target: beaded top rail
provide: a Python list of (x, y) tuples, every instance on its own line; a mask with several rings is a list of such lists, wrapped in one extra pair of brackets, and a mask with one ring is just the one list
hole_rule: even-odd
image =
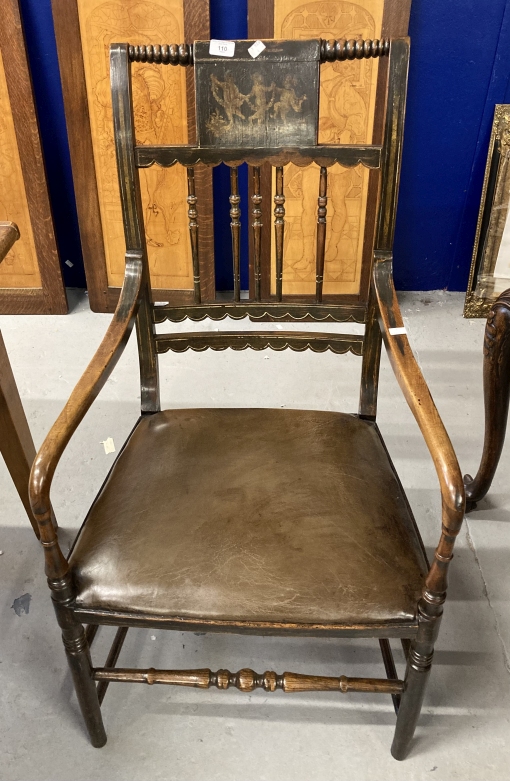
[[(189, 228), (194, 280), (193, 300), (188, 304), (153, 306), (153, 321), (251, 316), (255, 320), (366, 321), (366, 303), (322, 299), (328, 212), (328, 168), (334, 165), (380, 169), (380, 195), (373, 249), (391, 252), (395, 220), (407, 76), (409, 40), (310, 40), (230, 41), (227, 54), (206, 40), (193, 43), (144, 46), (113, 44), (111, 48), (112, 94), (119, 175), (128, 250), (143, 250), (143, 219), (137, 200), (136, 169), (179, 164), (187, 168)], [(372, 58), (389, 56), (386, 107), (382, 145), (318, 144), (320, 64)], [(196, 144), (173, 146), (137, 145), (132, 118), (129, 69), (132, 62), (190, 67), (194, 70), (196, 106)], [(209, 302), (203, 305), (200, 277), (199, 206), (195, 184), (195, 165), (217, 166), (222, 162), (230, 167), (230, 210), (234, 280), (234, 294), (232, 303)], [(301, 299), (283, 297), (283, 263), (287, 237), (284, 167), (288, 162), (299, 166), (318, 165), (317, 216), (315, 250), (315, 296)], [(249, 302), (241, 301), (240, 264), (240, 241), (241, 219), (238, 166), (246, 162), (252, 166), (251, 217), (253, 296)], [(274, 286), (271, 294), (262, 296), (262, 258), (267, 256), (262, 222), (269, 217), (264, 163), (275, 167), (273, 187), (274, 243)], [(168, 342), (164, 349), (178, 348)], [(357, 344), (350, 349), (361, 353)]]
[[(250, 40), (232, 41), (233, 55), (222, 57), (210, 52), (210, 42), (198, 41), (193, 44), (142, 46), (128, 46), (129, 61), (145, 63), (194, 66), (198, 146), (150, 146), (136, 147), (136, 162), (139, 167), (147, 167), (155, 163), (167, 167), (179, 163), (187, 166), (196, 164), (217, 165), (222, 162), (234, 167), (245, 161), (255, 165), (262, 161), (282, 166), (290, 162), (303, 166), (314, 162), (325, 167), (339, 163), (347, 168), (361, 164), (371, 168), (379, 168), (381, 148), (376, 146), (317, 145), (318, 123), (319, 67), (320, 63), (387, 56), (390, 48), (390, 40), (318, 40), (268, 40), (260, 42)], [(252, 49), (257, 42), (265, 48), (254, 58)]]

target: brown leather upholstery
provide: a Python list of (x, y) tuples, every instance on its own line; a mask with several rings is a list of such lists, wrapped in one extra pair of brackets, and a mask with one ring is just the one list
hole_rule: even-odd
[(363, 624), (413, 621), (427, 568), (410, 513), (375, 425), (351, 415), (327, 412), (259, 409), (169, 410), (143, 418), (129, 439), (81, 530), (70, 559), (73, 576), (78, 589), (77, 605), (171, 617), (315, 624)]

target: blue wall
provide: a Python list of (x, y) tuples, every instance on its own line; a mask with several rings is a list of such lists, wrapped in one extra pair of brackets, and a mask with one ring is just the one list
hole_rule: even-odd
[[(395, 275), (398, 288), (420, 290), (444, 288), (465, 291), (468, 275), (494, 103), (510, 101), (508, 53), (510, 45), (510, 0), (413, 0), (410, 27), (412, 48), (408, 108), (395, 248)], [(71, 260), (73, 268), (63, 265), (66, 284), (82, 287), (85, 283), (79, 239), (51, 13), (51, 0), (20, 0), (28, 45), (58, 243), (62, 261)], [(214, 173), (214, 201), (222, 207), (215, 216), (215, 237), (216, 257), (224, 259), (217, 270), (218, 289), (226, 289), (232, 286), (229, 218), (223, 209), (229, 194), (228, 170), (216, 169)], [(219, 38), (246, 38), (246, 0), (211, 0), (211, 36)], [(242, 202), (246, 204), (247, 188), (245, 172), (240, 179)], [(244, 248), (247, 244), (247, 225), (244, 219)], [(247, 287), (246, 269), (241, 283)]]

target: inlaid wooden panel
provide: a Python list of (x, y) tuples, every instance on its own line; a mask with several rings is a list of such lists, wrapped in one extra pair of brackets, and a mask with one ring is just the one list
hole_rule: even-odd
[(27, 199), (13, 117), (7, 86), (2, 55), (0, 51), (0, 221), (12, 221), (17, 224), (20, 232), (20, 238), (11, 249), (0, 266), (0, 288), (37, 288), (41, 286), (41, 279), (38, 267), (35, 247)]
[[(371, 260), (379, 176), (361, 166), (349, 169), (337, 165), (328, 171), (326, 234), (323, 292), (325, 296), (346, 295), (354, 299), (366, 299), (368, 288), (368, 270)], [(376, 39), (407, 34), (410, 0), (366, 0), (325, 2), (321, 0), (249, 0), (249, 37), (262, 37), (270, 34), (277, 38)], [(386, 65), (378, 59), (365, 59), (322, 64), (319, 112), (319, 143), (330, 144), (380, 143), (384, 108), (381, 87)], [(283, 273), (283, 294), (289, 296), (313, 295), (315, 291), (315, 264), (317, 233), (317, 204), (320, 170), (317, 165), (301, 168), (291, 164), (284, 171), (285, 221)], [(272, 205), (275, 192), (275, 174), (274, 170), (272, 185), (263, 187), (265, 210), (263, 221), (265, 245), (270, 245), (270, 256), (263, 263), (265, 279), (261, 285), (268, 295), (276, 293), (275, 240), (272, 224)]]
[[(355, 294), (359, 293), (363, 251), (364, 229), (368, 190), (368, 171), (361, 166), (350, 170), (336, 166), (328, 172), (328, 203), (323, 294)], [(321, 66), (321, 83), (319, 105), (319, 143), (359, 144), (371, 143), (379, 60), (367, 59), (325, 64)], [(319, 189), (319, 167), (315, 165), (303, 169), (291, 164), (284, 171), (286, 220), (284, 246), (283, 294), (311, 294), (315, 293), (315, 255), (317, 224), (317, 197)], [(342, 1), (329, 3), (313, 0), (304, 4), (294, 0), (278, 0), (275, 4), (274, 33), (275, 38), (316, 38), (372, 39), (381, 37), (383, 4), (380, 0), (360, 0), (356, 3)], [(274, 241), (272, 247), (272, 267), (274, 262)]]
[(0, 221), (14, 222), (19, 226), (20, 238), (9, 252), (0, 267), (0, 314), (32, 313), (67, 313), (67, 303), (54, 232), (30, 73), (18, 0), (2, 0), (0, 17)]
[[(162, 0), (155, 2), (132, 0), (120, 3), (116, 0), (78, 0), (78, 4), (91, 127), (94, 144), (94, 158), (105, 247), (108, 285), (120, 286), (123, 282), (125, 245), (115, 156), (109, 70), (109, 44), (127, 41), (142, 44), (158, 42), (181, 42), (185, 38), (182, 0)], [(156, 288), (188, 289), (193, 287), (192, 265), (185, 204), (187, 193), (186, 171), (181, 167), (166, 169), (155, 167), (141, 172), (146, 235), (152, 286)], [(133, 96), (137, 144), (176, 144), (187, 143), (186, 74), (184, 69), (136, 62), (133, 66)]]
[[(125, 244), (114, 145), (109, 69), (109, 45), (115, 42), (142, 45), (160, 43), (180, 43), (209, 37), (208, 0), (63, 0), (52, 0), (52, 4), (64, 97), (80, 229), (90, 302), (94, 311), (113, 311), (124, 276)], [(188, 226), (186, 170), (179, 166), (168, 169), (155, 167), (141, 171), (143, 214), (153, 295), (155, 300), (185, 301), (193, 299), (193, 272)], [(144, 145), (194, 143), (195, 116), (192, 69), (135, 62), (132, 67), (134, 112), (136, 120), (136, 143)], [(197, 206), (200, 229), (200, 263), (204, 298), (211, 298), (215, 292), (212, 247), (212, 174), (201, 166), (196, 167)]]

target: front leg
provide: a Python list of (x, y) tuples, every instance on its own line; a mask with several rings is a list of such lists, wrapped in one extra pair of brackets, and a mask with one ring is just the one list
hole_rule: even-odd
[(498, 465), (505, 439), (510, 393), (510, 289), (502, 293), (490, 310), (485, 330), (484, 345), (484, 366), (483, 373), (485, 416), (485, 430), (483, 452), (479, 469), (474, 481), (470, 474), (464, 477), (466, 492), (466, 511), (474, 510), (477, 502), (484, 498), (490, 487)]

